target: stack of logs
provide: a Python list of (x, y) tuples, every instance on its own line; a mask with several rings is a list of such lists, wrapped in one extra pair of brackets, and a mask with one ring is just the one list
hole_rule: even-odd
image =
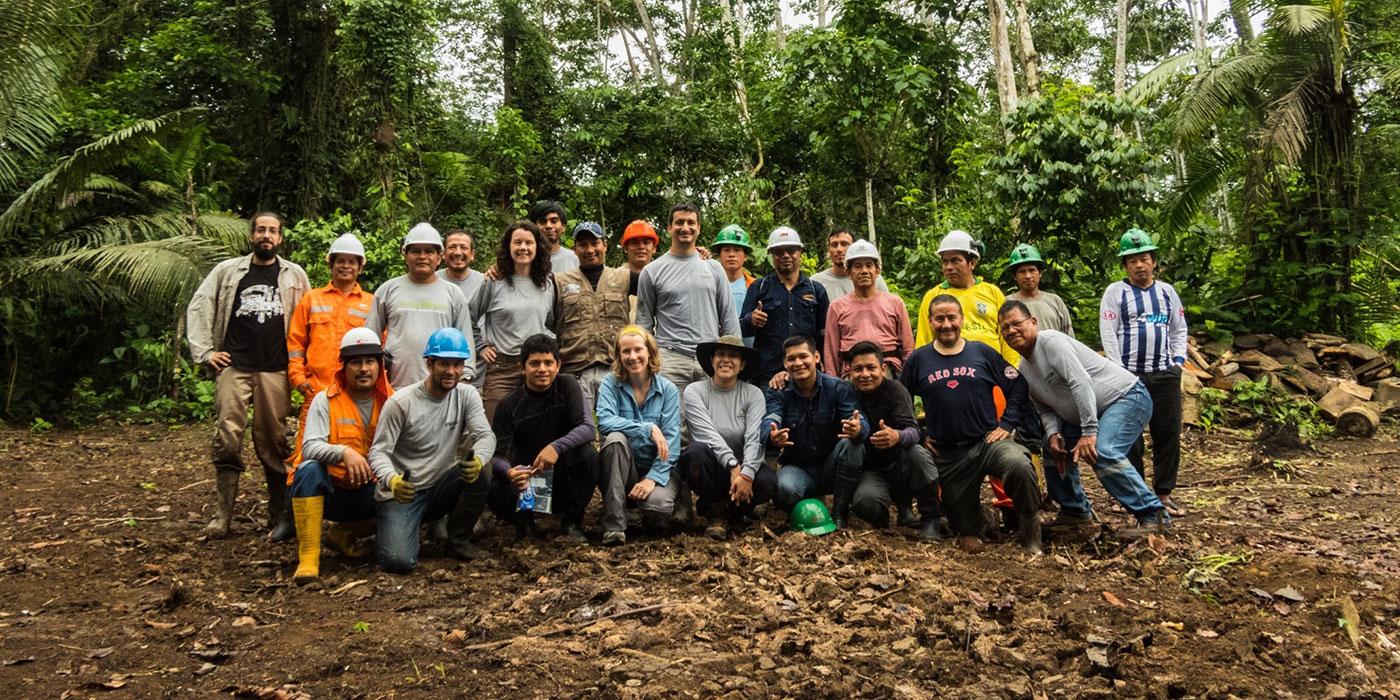
[(1339, 434), (1364, 437), (1374, 435), (1383, 413), (1400, 411), (1400, 378), (1394, 377), (1395, 361), (1383, 352), (1364, 344), (1352, 342), (1343, 337), (1310, 332), (1301, 338), (1282, 339), (1270, 334), (1249, 334), (1235, 337), (1233, 344), (1190, 338), (1187, 363), (1183, 375), (1183, 421), (1199, 425), (1199, 394), (1204, 386), (1230, 391), (1243, 382), (1263, 380), (1283, 391), (1313, 400), (1325, 418), (1335, 423)]

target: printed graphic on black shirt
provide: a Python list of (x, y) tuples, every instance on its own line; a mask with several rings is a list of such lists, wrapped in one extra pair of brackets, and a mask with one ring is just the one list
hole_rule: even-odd
[(284, 308), (277, 281), (279, 265), (253, 265), (239, 282), (225, 336), (224, 349), (230, 353), (233, 367), (250, 371), (285, 371), (288, 363), (285, 336)]

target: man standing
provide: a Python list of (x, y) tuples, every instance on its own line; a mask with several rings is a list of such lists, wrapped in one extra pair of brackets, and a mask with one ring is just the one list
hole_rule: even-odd
[(524, 381), (498, 404), (492, 420), (493, 433), (497, 436), (490, 501), (492, 510), (501, 520), (514, 523), (519, 534), (525, 535), (533, 528), (533, 513), (517, 510), (520, 495), (528, 486), (531, 478), (552, 471), (552, 512), (561, 520), (563, 537), (575, 543), (587, 544), (582, 527), (585, 511), (600, 477), (599, 455), (593, 444), (596, 432), (592, 407), (588, 405), (579, 384), (571, 375), (560, 375), (559, 346), (555, 340), (544, 334), (535, 334), (523, 341), (519, 355)]
[(562, 371), (578, 380), (590, 413), (595, 408), (600, 382), (611, 370), (613, 351), (618, 332), (629, 323), (631, 308), (628, 297), (638, 275), (625, 268), (605, 267), (608, 235), (598, 223), (586, 221), (577, 225), (573, 230), (574, 247), (579, 263), (578, 269), (555, 274), (556, 304), (554, 312)]
[[(389, 357), (404, 360), (392, 362), (389, 372), (390, 384), (399, 390), (424, 380), (428, 373), (426, 365), (411, 359), (421, 356), (428, 337), (442, 327), (456, 327), (467, 339), (469, 356), (475, 355), (468, 301), (458, 285), (440, 278), (436, 273), (442, 258), (443, 242), (437, 230), (427, 223), (420, 223), (411, 228), (401, 245), (408, 274), (391, 279), (378, 288), (366, 325), (385, 339), (384, 347)], [(475, 374), (474, 366), (467, 366), (466, 378), (469, 382)]]
[(339, 523), (369, 520), (375, 518), (374, 477), (367, 458), (383, 406), (392, 392), (383, 369), (383, 352), (378, 336), (368, 329), (356, 328), (346, 333), (339, 343), (339, 367), (333, 375), (331, 384), (311, 400), (302, 439), (298, 445), (291, 477), (291, 499), (297, 535), (299, 563), (293, 578), (297, 584), (316, 582), (319, 576), (323, 518)]
[[(1120, 238), (1119, 258), (1127, 274), (1125, 279), (1113, 282), (1106, 289), (1100, 303), (1100, 330), (1105, 356), (1141, 379), (1151, 396), (1153, 409), (1149, 426), (1152, 439), (1153, 489), (1173, 517), (1185, 512), (1171, 498), (1177, 479), (1180, 461), (1181, 407), (1181, 376), (1185, 361), (1188, 333), (1185, 312), (1181, 300), (1172, 286), (1155, 278), (1158, 250), (1149, 234), (1133, 227)], [(1129, 452), (1129, 459), (1140, 474), (1145, 474), (1143, 459), (1144, 443), (1140, 436)]]
[[(855, 239), (849, 228), (840, 227), (833, 230), (828, 237), (827, 247), (828, 259), (831, 265), (828, 269), (816, 273), (810, 278), (826, 290), (829, 300), (834, 301), (850, 293), (853, 289), (853, 281), (850, 276), (846, 251), (854, 244)], [(879, 290), (885, 292), (889, 291), (884, 279), (877, 275), (875, 283)], [(827, 357), (828, 362), (832, 359)]]
[(636, 274), (640, 274), (645, 267), (653, 260), (659, 244), (659, 237), (654, 228), (644, 220), (633, 220), (625, 229), (620, 241), (625, 253), (627, 269)]
[[(544, 239), (551, 262), (551, 270), (556, 274), (574, 269), (579, 266), (579, 260), (573, 251), (560, 245), (561, 236), (567, 225), (567, 214), (561, 202), (550, 200), (542, 200), (532, 206), (528, 213), (528, 219), (539, 228)], [(510, 271), (500, 271), (505, 275)]]
[(277, 255), (282, 241), (283, 219), (273, 212), (255, 214), (250, 225), (251, 255), (222, 261), (204, 279), (189, 303), (186, 319), (187, 339), (194, 362), (210, 366), (217, 373), (215, 403), (218, 413), (213, 459), (216, 470), (216, 514), (203, 531), (210, 537), (221, 538), (229, 534), (240, 477), (244, 469), (240, 451), (250, 402), (254, 411), (253, 439), (258, 459), (263, 468), (269, 499), (269, 536), (279, 542), (294, 535), (287, 493), (285, 458), (289, 455), (284, 422), (290, 410), (290, 389), (288, 381), (288, 320), (310, 284), (303, 268)]
[(660, 348), (662, 374), (683, 394), (686, 384), (706, 378), (695, 356), (697, 343), (715, 340), (722, 335), (738, 335), (739, 325), (724, 271), (717, 261), (703, 259), (696, 249), (700, 228), (698, 207), (684, 201), (673, 206), (669, 216), (668, 233), (672, 242), (669, 252), (645, 267), (639, 281), (635, 324), (652, 332)]
[(973, 274), (981, 256), (979, 245), (967, 232), (953, 229), (943, 238), (938, 249), (945, 281), (925, 294), (920, 304), (916, 339), (917, 345), (922, 346), (932, 342), (934, 338), (934, 330), (929, 324), (929, 310), (932, 299), (940, 295), (950, 295), (960, 301), (964, 323), (961, 333), (963, 338), (979, 341), (997, 350), (1008, 363), (1016, 365), (1020, 358), (1005, 343), (997, 331), (996, 311), (1005, 300), (1001, 290), (994, 285), (978, 278)]
[[(448, 515), (448, 551), (461, 560), (475, 559), (480, 553), (468, 539), (485, 506), (490, 484), (490, 470), (483, 472), (482, 465), (494, 455), (496, 441), (475, 388), (463, 382), (465, 362), (472, 356), (466, 339), (460, 330), (448, 327), (432, 333), (422, 354), (427, 378), (393, 394), (384, 405), (368, 457), (377, 482), (378, 517), (377, 546), (380, 568), (391, 573), (408, 573), (418, 564), (420, 524)], [(402, 356), (398, 362), (410, 364), (413, 360)]]
[(736, 224), (730, 224), (720, 230), (711, 247), (725, 272), (736, 310), (742, 308), (747, 289), (755, 279), (744, 267), (752, 250), (749, 234)]
[[(453, 229), (444, 234), (444, 251), (443, 260), (445, 267), (437, 271), (437, 276), (441, 279), (457, 285), (462, 291), (469, 304), (486, 280), (485, 275), (471, 268), (475, 260), (475, 243), (474, 236), (462, 229)], [(475, 377), (470, 382), (480, 390), (484, 385), (485, 369), (480, 362), (480, 357), (473, 361)]]
[[(980, 538), (986, 529), (979, 496), (983, 478), (999, 478), (1020, 516), (1018, 540), (1023, 549), (1032, 554), (1041, 552), (1039, 513), (1040, 496), (1030, 452), (1011, 438), (1029, 412), (1026, 381), (995, 350), (983, 343), (962, 338), (963, 306), (957, 297), (945, 294), (930, 299), (928, 324), (934, 333), (934, 341), (915, 350), (905, 364), (899, 381), (913, 394), (922, 398), (926, 413), (925, 431), (930, 439), (942, 492), (942, 504), (962, 548), (969, 552), (981, 550)], [(1005, 412), (999, 418), (992, 391), (999, 387), (1006, 397)]]
[[(364, 326), (372, 305), (374, 295), (361, 289), (357, 280), (365, 262), (364, 247), (355, 236), (347, 233), (333, 241), (326, 259), (333, 275), (327, 287), (308, 291), (298, 303), (290, 321), (287, 334), (288, 376), (291, 384), (302, 394), (304, 401), (298, 427), (299, 435), (314, 397), (332, 385), (341, 365), (341, 358), (338, 348), (346, 331)], [(289, 464), (295, 468), (296, 460)]]
[(1007, 272), (1014, 280), (1018, 288), (1008, 299), (1020, 301), (1028, 308), (1042, 329), (1059, 331), (1073, 338), (1074, 332), (1070, 312), (1065, 303), (1057, 294), (1040, 290), (1041, 277), (1046, 265), (1038, 250), (1031, 244), (1021, 243), (1010, 254)]
[(919, 515), (919, 539), (926, 541), (942, 540), (937, 490), (938, 472), (932, 455), (920, 442), (920, 433), (909, 392), (902, 384), (886, 378), (883, 351), (870, 341), (860, 341), (850, 351), (850, 381), (857, 391), (862, 414), (871, 424), (871, 433), (867, 439), (864, 459), (850, 503), (853, 512), (876, 528), (888, 526), (889, 508), (892, 503), (917, 500)]
[(1105, 489), (1137, 518), (1141, 528), (1156, 528), (1170, 521), (1159, 498), (1153, 494), (1137, 471), (1129, 468), (1128, 450), (1139, 437), (1154, 411), (1152, 399), (1141, 381), (1131, 373), (1061, 332), (1038, 329), (1039, 322), (1022, 302), (1010, 299), (1000, 310), (1001, 331), (1022, 356), (1021, 371), (1026, 380), (1047, 435), (1046, 450), (1051, 458), (1044, 466), (1050, 496), (1062, 505), (1059, 521), (1090, 522), (1093, 512), (1082, 488), (1076, 462), (1091, 466)]
[(847, 355), (859, 342), (870, 342), (880, 349), (891, 378), (899, 375), (904, 359), (914, 348), (914, 338), (907, 311), (902, 299), (877, 287), (882, 262), (874, 245), (863, 240), (851, 245), (846, 254), (849, 277), (854, 284), (853, 292), (832, 300), (827, 317), (824, 360), (827, 373), (844, 377), (848, 367)]
[(744, 335), (754, 338), (754, 347), (759, 356), (754, 381), (761, 386), (784, 368), (784, 342), (791, 337), (800, 336), (811, 338), (819, 345), (825, 341), (825, 329), (829, 304), (825, 289), (815, 283), (802, 272), (801, 263), (804, 247), (798, 233), (790, 227), (779, 226), (770, 235), (767, 248), (775, 271), (751, 285), (746, 294), (739, 325)]
[(806, 337), (793, 337), (784, 342), (784, 366), (788, 376), (787, 384), (780, 390), (766, 392), (767, 409), (762, 428), (767, 444), (780, 450), (777, 492), (773, 501), (786, 513), (802, 500), (834, 493), (832, 515), (839, 528), (843, 527), (850, 510), (849, 496), (854, 492), (855, 483), (838, 482), (838, 478), (857, 479), (865, 454), (864, 442), (870, 433), (870, 425), (860, 411), (855, 391), (849, 384), (819, 371), (820, 357), (815, 341)]

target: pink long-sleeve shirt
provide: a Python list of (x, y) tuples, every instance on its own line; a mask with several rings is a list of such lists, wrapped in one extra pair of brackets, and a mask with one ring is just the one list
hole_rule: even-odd
[(892, 363), (896, 372), (902, 367), (903, 360), (914, 350), (914, 338), (907, 310), (902, 300), (892, 293), (877, 291), (875, 295), (865, 300), (853, 293), (832, 300), (828, 311), (823, 357), (824, 369), (830, 374), (842, 377), (849, 364), (842, 359), (842, 354), (861, 341), (872, 341), (885, 352), (886, 360)]

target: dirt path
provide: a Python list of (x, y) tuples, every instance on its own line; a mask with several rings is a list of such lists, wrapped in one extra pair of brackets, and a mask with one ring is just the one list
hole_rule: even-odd
[[(368, 559), (324, 559), (325, 588), (305, 591), (289, 583), (295, 546), (266, 544), (249, 516), (237, 519), (235, 538), (203, 543), (196, 536), (210, 506), (207, 427), (139, 426), (41, 434), (0, 428), (0, 625), (0, 683), (10, 697), (204, 697), (233, 694), (242, 697), (771, 697), (1212, 697), (1400, 695), (1400, 510), (1400, 445), (1392, 425), (1375, 441), (1321, 441), (1318, 451), (1254, 464), (1251, 442), (1233, 434), (1189, 435), (1181, 500), (1192, 509), (1169, 538), (1124, 545), (1105, 532), (1053, 533), (1050, 553), (1029, 561), (1008, 543), (971, 556), (946, 545), (920, 545), (901, 533), (857, 530), (817, 539), (782, 532), (776, 516), (726, 546), (692, 535), (607, 550), (540, 541), (516, 542), (499, 528), (483, 544), (494, 556), (476, 566), (457, 563), (429, 544), (419, 571), (409, 576), (383, 576)], [(261, 486), (248, 474), (239, 509), (262, 520)], [(1095, 484), (1091, 497), (1110, 521), (1122, 519)]]

